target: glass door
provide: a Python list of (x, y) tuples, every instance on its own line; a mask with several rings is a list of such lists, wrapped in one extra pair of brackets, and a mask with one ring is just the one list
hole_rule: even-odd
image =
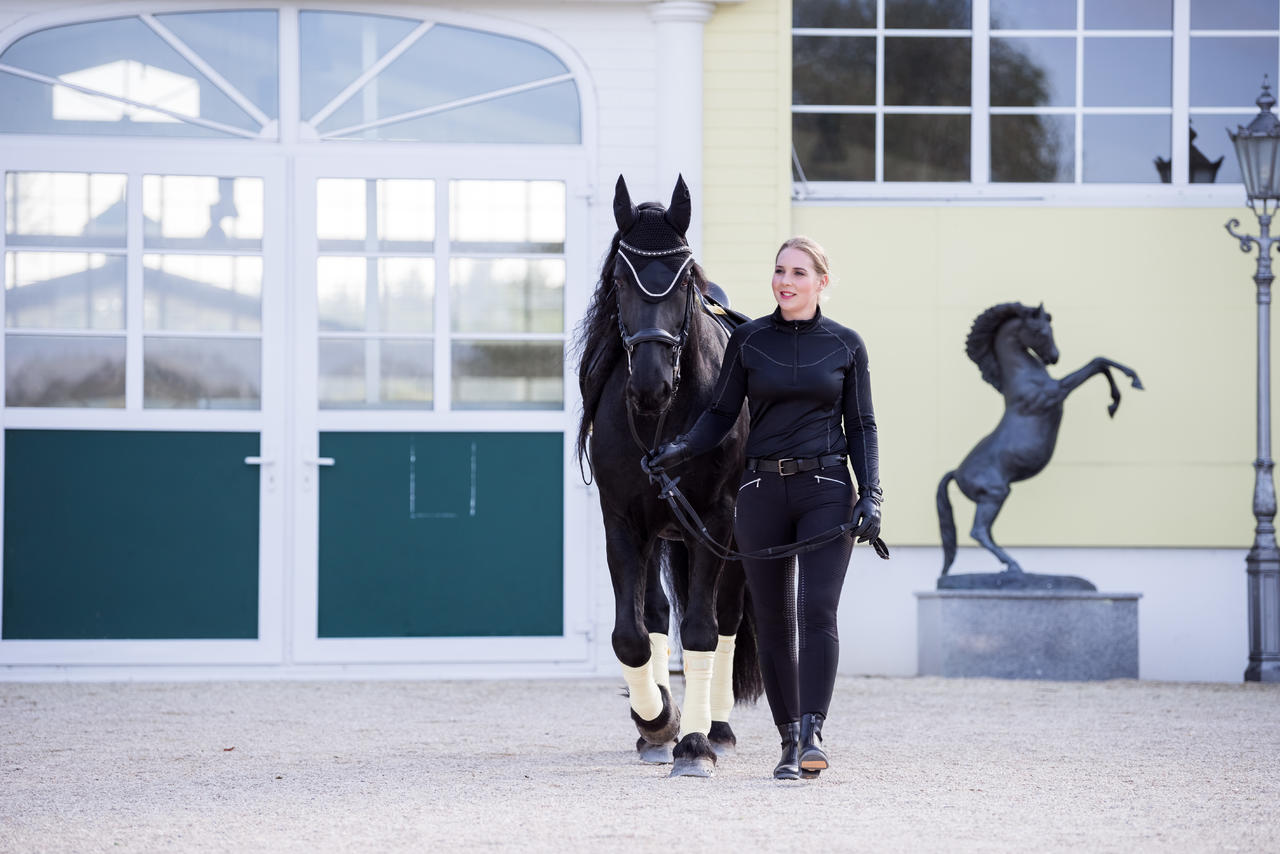
[(427, 167), (417, 158), (390, 155), (373, 158), (309, 157), (297, 164), (298, 211), (298, 254), (296, 384), (297, 443), (306, 462), (298, 511), (294, 649), (300, 661), (471, 661), (580, 660), (586, 658), (584, 569), (566, 515), (582, 513), (583, 490), (567, 482), (576, 401), (564, 363), (569, 317), (579, 316), (585, 278), (581, 257), (586, 205), (577, 162), (465, 157), (454, 152)]
[(148, 142), (133, 147), (69, 145), (6, 149), (4, 221), (3, 476), (3, 544), (0, 661), (7, 663), (206, 663), (278, 661), (282, 653), (284, 345), (286, 295), (284, 173), (280, 158), (210, 151), (174, 152)]

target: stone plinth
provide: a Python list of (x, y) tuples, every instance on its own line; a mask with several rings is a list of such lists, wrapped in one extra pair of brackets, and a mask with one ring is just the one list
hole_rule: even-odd
[(1067, 680), (1093, 680), (1138, 677), (1138, 600), (1142, 594), (1075, 591), (941, 590), (915, 593), (918, 601), (918, 666), (920, 675)]

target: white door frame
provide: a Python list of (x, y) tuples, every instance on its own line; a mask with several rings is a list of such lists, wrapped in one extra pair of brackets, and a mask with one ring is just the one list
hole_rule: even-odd
[[(141, 175), (146, 174), (200, 175), (261, 177), (264, 181), (263, 289), (262, 302), (262, 402), (260, 410), (193, 411), (189, 410), (0, 408), (0, 428), (160, 431), (256, 432), (260, 434), (260, 493), (257, 639), (248, 640), (0, 640), (0, 665), (228, 664), (278, 663), (282, 659), (284, 643), (283, 611), (287, 488), (291, 474), (287, 449), (285, 392), (288, 346), (286, 320), (292, 285), (286, 250), (289, 228), (285, 160), (282, 151), (248, 143), (238, 150), (233, 144), (196, 141), (9, 137), (0, 141), (4, 171), (108, 172), (128, 174), (127, 293), (129, 372), (140, 371), (141, 349), (142, 252)], [(0, 484), (0, 520), (7, 499)], [(0, 466), (3, 470), (3, 445), (0, 441)], [(0, 347), (0, 372), (3, 368), (3, 351)]]
[[(440, 265), (447, 263), (448, 181), (460, 179), (562, 180), (566, 183), (565, 296), (566, 341), (571, 340), (574, 319), (582, 315), (592, 282), (589, 260), (588, 206), (590, 195), (586, 158), (580, 146), (446, 146), (325, 143), (313, 152), (296, 148), (293, 176), (295, 292), (293, 302), (292, 404), (296, 499), (293, 512), (290, 660), (299, 663), (376, 663), (484, 663), (586, 662), (591, 658), (587, 525), (589, 496), (572, 462), (580, 404), (575, 373), (567, 357), (563, 375), (565, 394), (564, 411), (319, 410), (317, 388), (317, 311), (314, 278), (317, 256), (315, 182), (322, 177), (435, 179), (437, 289), (446, 283)], [(318, 638), (318, 466), (319, 432), (324, 431), (510, 432), (514, 430), (560, 432), (564, 436), (563, 579), (563, 636), (545, 637)], [(449, 320), (437, 318), (437, 346), (448, 346), (440, 337)]]

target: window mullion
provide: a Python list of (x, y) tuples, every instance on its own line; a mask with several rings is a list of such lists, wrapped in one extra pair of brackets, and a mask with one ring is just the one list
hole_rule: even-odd
[(876, 21), (876, 82), (875, 103), (876, 107), (875, 120), (875, 183), (884, 183), (884, 165), (885, 155), (884, 132), (885, 80), (885, 0), (877, 0)]
[(435, 214), (436, 232), (434, 236), (435, 270), (433, 365), (433, 406), (438, 411), (449, 411), (452, 407), (451, 375), (452, 371), (450, 328), (450, 240), (451, 236), (450, 201), (452, 190), (450, 181), (444, 176), (437, 176), (435, 182)]
[(1074, 184), (1083, 184), (1083, 125), (1084, 121), (1083, 112), (1084, 42), (1083, 32), (1084, 26), (1084, 0), (1077, 0), (1077, 16), (1075, 38), (1075, 108), (1074, 131), (1074, 151), (1075, 157)]
[(143, 358), (144, 351), (143, 340), (144, 309), (143, 304), (143, 254), (144, 222), (142, 188), (142, 174), (132, 171), (128, 176), (125, 196), (126, 202), (126, 288), (125, 311), (126, 350), (125, 367), (125, 411), (141, 411), (144, 405)]
[(1189, 169), (1189, 133), (1184, 130), (1190, 127), (1189, 88), (1190, 84), (1189, 59), (1190, 0), (1174, 0), (1173, 23), (1172, 66), (1171, 175), (1171, 184), (1184, 185), (1188, 183)]
[(990, 122), (989, 117), (990, 95), (990, 72), (989, 67), (990, 45), (990, 25), (989, 0), (972, 0), (971, 39), (971, 160), (970, 181), (975, 184), (985, 184), (989, 182), (990, 170)]

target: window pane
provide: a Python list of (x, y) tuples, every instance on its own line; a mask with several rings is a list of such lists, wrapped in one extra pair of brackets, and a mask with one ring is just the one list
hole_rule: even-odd
[(430, 258), (321, 257), (317, 263), (318, 328), (327, 331), (409, 332), (428, 333), (432, 331), (434, 291), (434, 261)]
[[(317, 233), (321, 250), (394, 251), (432, 252), (435, 230), (435, 204), (434, 181), (414, 179), (326, 179), (317, 180)], [(376, 240), (369, 240), (370, 233), (376, 234)], [(375, 214), (372, 222), (369, 216), (370, 210)]]
[(6, 176), (6, 241), (9, 246), (29, 245), (91, 247), (124, 247), (126, 228), (125, 202), (126, 176), (110, 174), (32, 172), (8, 172)]
[(376, 181), (375, 189), (378, 215), (377, 230), (381, 248), (409, 248), (415, 244), (423, 251), (430, 251), (435, 231), (435, 204), (434, 181), (407, 179), (381, 179)]
[(258, 409), (261, 397), (260, 366), (261, 343), (255, 339), (178, 338), (147, 337), (144, 341), (144, 408), (216, 409)]
[(970, 181), (970, 117), (945, 115), (914, 116), (906, 115), (886, 115), (884, 121), (884, 180), (889, 181)]
[[(29, 133), (72, 133), (180, 136), (225, 136), (225, 132), (190, 124), (171, 114), (206, 119), (257, 134), (262, 126), (138, 18), (120, 18), (57, 27), (36, 32), (17, 41), (0, 56), (0, 62), (102, 93), (98, 96), (64, 86), (53, 86), (9, 75), (0, 75), (0, 101), (19, 108), (0, 111), (0, 130)], [(110, 95), (145, 105), (139, 106), (101, 95)], [(150, 110), (149, 105), (166, 109), (167, 113)]]
[(261, 330), (262, 258), (254, 256), (164, 255), (148, 254), (143, 258), (144, 328), (151, 330), (182, 331), (235, 331), (256, 332)]
[(565, 233), (566, 199), (564, 182), (555, 181), (451, 181), (450, 186), (450, 237), (455, 243), (466, 245), (455, 247), (486, 251), (563, 252)]
[(1274, 0), (1191, 0), (1191, 28), (1196, 29), (1276, 29), (1280, 24), (1280, 8)]
[(1163, 38), (1086, 38), (1084, 48), (1084, 106), (1171, 106), (1172, 59), (1171, 40)]
[(806, 180), (871, 181), (875, 179), (875, 117), (870, 115), (808, 114), (797, 113), (792, 115), (792, 132), (793, 144)]
[(874, 28), (876, 23), (875, 0), (793, 0), (792, 9), (793, 26), (810, 28)]
[(886, 105), (949, 106), (969, 106), (971, 94), (971, 43), (969, 39), (953, 38), (885, 38), (884, 96)]
[(433, 391), (433, 346), (431, 340), (343, 339), (322, 339), (319, 343), (319, 401), (321, 408), (431, 408)]
[(80, 329), (120, 330), (124, 327), (126, 262), (124, 256), (94, 253), (52, 252), (8, 252), (6, 256), (5, 305), (6, 325), (11, 328)]
[(419, 25), (420, 21), (393, 17), (347, 13), (302, 11), (299, 15), (301, 106), (302, 118), (309, 119)]
[(1074, 181), (1074, 117), (1061, 115), (999, 115), (991, 117), (991, 181), (996, 182), (1032, 182), (1041, 183)]
[(277, 47), (277, 13), (273, 11), (242, 11), (157, 14), (156, 19), (185, 43), (265, 114), (270, 118), (278, 118)]
[(875, 101), (876, 69), (875, 39), (857, 37), (812, 37), (794, 36), (793, 41), (793, 88), (792, 103), (803, 105), (833, 105), (856, 104), (873, 105)]
[(1172, 0), (1124, 0), (1120, 3), (1115, 0), (1085, 0), (1085, 27), (1089, 29), (1172, 29)]
[(363, 243), (368, 232), (367, 180), (358, 179), (318, 179), (316, 188), (317, 198), (317, 235), (322, 249), (339, 248), (333, 241), (351, 241)]
[(992, 106), (1073, 106), (1075, 102), (1075, 38), (992, 38), (990, 48), (990, 97)]
[[(1209, 174), (1215, 174), (1215, 183), (1241, 183), (1238, 161), (1226, 129), (1236, 132), (1239, 127), (1246, 126), (1256, 116), (1256, 112), (1232, 115), (1210, 114), (1191, 114), (1192, 131), (1196, 133), (1191, 142), (1189, 181), (1194, 173), (1205, 177)], [(1213, 163), (1218, 163), (1217, 172), (1213, 171)]]
[(1031, 2), (1024, 0), (991, 0), (990, 25), (992, 29), (1075, 29), (1077, 18), (1076, 0), (1038, 0)]
[(1250, 104), (1258, 95), (1264, 74), (1272, 74), (1277, 66), (1277, 41), (1275, 35), (1267, 38), (1217, 38), (1195, 37), (1190, 40), (1190, 101), (1192, 106), (1238, 106)]
[(264, 187), (262, 178), (164, 175), (144, 175), (143, 183), (144, 242), (149, 248), (218, 249), (231, 247), (239, 249), (261, 249), (264, 215)]
[(13, 407), (74, 407), (123, 408), (125, 401), (125, 365), (126, 343), (124, 337), (91, 337), (7, 335), (5, 349), (6, 405)]
[(452, 346), (453, 366), (452, 375), (453, 409), (560, 409), (563, 405), (563, 345), (559, 342), (455, 341)]
[(458, 258), (450, 261), (450, 304), (452, 308), (452, 330), (458, 332), (525, 333), (563, 333), (565, 264), (561, 259), (534, 260), (522, 259), (480, 259)]
[(938, 29), (969, 29), (972, 20), (969, 0), (947, 0), (943, 3), (936, 0), (885, 0), (886, 27), (895, 28)]
[(1170, 116), (1137, 116), (1085, 115), (1083, 131), (1083, 175), (1085, 182), (1124, 182), (1147, 183), (1160, 181), (1154, 161), (1157, 157), (1170, 158)]

